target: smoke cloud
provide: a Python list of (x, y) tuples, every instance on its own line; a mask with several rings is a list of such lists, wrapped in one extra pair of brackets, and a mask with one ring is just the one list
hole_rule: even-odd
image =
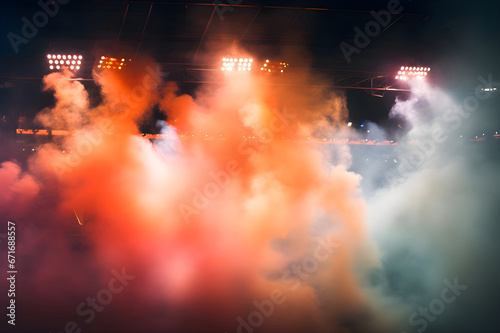
[[(194, 96), (182, 95), (175, 84), (164, 82), (151, 59), (138, 60), (129, 71), (93, 73), (103, 100), (95, 107), (81, 82), (72, 80), (69, 72), (49, 74), (44, 80), (46, 89), (54, 91), (56, 105), (39, 113), (37, 120), (45, 126), (74, 131), (69, 138), (40, 146), (24, 172), (14, 162), (4, 162), (0, 171), (2, 190), (2, 219), (16, 220), (18, 226), (18, 256), (23, 265), (19, 275), (19, 325), (26, 330), (63, 331), (68, 323), (86, 332), (165, 332), (385, 332), (407, 329), (408, 318), (418, 305), (424, 305), (439, 296), (445, 278), (451, 281), (456, 277), (470, 288), (440, 318), (466, 312), (469, 304), (482, 297), (488, 289), (479, 280), (486, 267), (473, 258), (491, 258), (486, 249), (496, 246), (491, 235), (496, 186), (494, 180), (495, 164), (481, 160), (483, 151), (459, 142), (441, 117), (443, 104), (452, 110), (456, 102), (431, 86), (415, 86), (410, 100), (398, 100), (391, 113), (406, 118), (413, 128), (400, 141), (424, 142), (427, 137), (449, 137), (442, 142), (432, 141), (432, 152), (423, 151), (423, 160), (402, 171), (387, 170), (387, 181), (381, 185), (369, 176), (362, 181), (372, 185), (370, 193), (362, 193), (360, 174), (350, 171), (352, 156), (347, 145), (322, 145), (323, 137), (354, 137), (358, 134), (350, 130), (336, 131), (336, 123), (348, 119), (345, 97), (321, 89), (272, 85), (269, 78), (249, 74), (245, 76), (216, 74), (223, 84), (201, 86)], [(142, 136), (137, 128), (156, 104), (168, 119), (160, 124), (165, 140), (152, 141)], [(462, 322), (443, 321), (428, 322), (428, 331), (438, 331), (444, 327), (463, 328)], [(397, 159), (410, 161), (412, 147), (400, 146)], [(297, 73), (297, 79), (309, 80), (308, 73)], [(436, 136), (436, 125), (444, 132)]]

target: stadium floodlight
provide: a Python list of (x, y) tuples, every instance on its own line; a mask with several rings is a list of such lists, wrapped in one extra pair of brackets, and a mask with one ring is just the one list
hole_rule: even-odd
[(228, 72), (236, 71), (245, 72), (250, 72), (252, 69), (252, 65), (254, 60), (251, 58), (246, 58), (228, 57), (224, 57), (223, 59), (222, 57), (222, 62), (221, 71)]
[(47, 54), (48, 64), (50, 70), (59, 70), (65, 68), (67, 68), (71, 70), (76, 71), (80, 70), (83, 62), (83, 56), (74, 54), (73, 55), (69, 54)]
[(288, 69), (290, 65), (288, 63), (284, 62), (280, 62), (270, 61), (268, 58), (261, 67), (261, 71), (272, 73), (283, 73)]
[(123, 57), (119, 57), (115, 58), (116, 57), (101, 56), (99, 60), (99, 62), (97, 66), (99, 69), (120, 70), (124, 68), (127, 64), (129, 62), (131, 62), (131, 59), (127, 59)]
[(423, 79), (427, 76), (431, 69), (428, 67), (413, 67), (401, 66), (400, 69), (395, 77), (395, 79), (404, 81), (408, 80), (419, 79)]

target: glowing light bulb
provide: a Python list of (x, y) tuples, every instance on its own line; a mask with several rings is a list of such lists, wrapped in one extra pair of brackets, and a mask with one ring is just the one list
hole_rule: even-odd
[(49, 53), (47, 56), (48, 59), (51, 59), (51, 55)]
[(54, 66), (52, 65), (51, 64), (50, 69), (54, 69)]

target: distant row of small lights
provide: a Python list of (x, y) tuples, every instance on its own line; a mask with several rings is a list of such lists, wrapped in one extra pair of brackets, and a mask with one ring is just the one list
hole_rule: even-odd
[(71, 55), (51, 54), (47, 54), (47, 56), (49, 63), (49, 67), (51, 70), (56, 69), (60, 69), (64, 66), (69, 68), (72, 70), (79, 70), (82, 62), (83, 56), (81, 55)]
[[(117, 58), (102, 56), (99, 62), (98, 68), (109, 69), (117, 69), (117, 67), (120, 71), (125, 64), (125, 58), (122, 58), (119, 62)], [(128, 60), (131, 61), (131, 59)]]
[(235, 70), (236, 66), (237, 62), (238, 63), (237, 70), (240, 71), (250, 71), (252, 70), (251, 65), (252, 67), (253, 59), (251, 58), (222, 58), (223, 66), (221, 69), (223, 71), (231, 71)]
[(428, 72), (432, 69), (428, 67), (408, 67), (402, 66), (398, 72), (398, 75), (395, 76), (396, 79), (402, 80), (406, 80), (414, 78), (421, 79), (425, 78), (428, 74)]
[[(61, 151), (63, 154), (67, 152), (65, 150), (61, 150)], [(34, 152), (36, 151), (35, 148), (32, 148), (31, 151)], [(23, 148), (22, 151), (26, 151), (26, 148)], [(28, 147), (28, 152), (30, 150)], [(72, 153), (72, 151), (69, 152)]]

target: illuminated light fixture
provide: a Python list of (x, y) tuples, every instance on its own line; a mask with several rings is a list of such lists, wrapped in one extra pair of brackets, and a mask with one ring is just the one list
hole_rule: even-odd
[[(77, 55), (57, 54), (47, 54), (48, 64), (50, 70), (59, 70), (65, 68), (72, 70), (79, 70), (81, 66), (75, 66), (76, 64), (81, 65), (83, 57), (82, 55)], [(76, 59), (81, 59), (77, 61)]]
[(261, 68), (261, 71), (271, 72), (284, 73), (288, 68), (289, 64), (288, 64), (284, 62), (272, 61), (268, 59), (267, 59)]
[[(101, 56), (97, 68), (108, 69), (115, 69), (113, 70), (119, 69), (121, 69), (128, 64), (125, 58), (118, 58), (105, 56)], [(130, 58), (128, 62), (132, 61), (131, 60)], [(77, 64), (79, 64), (78, 61)]]
[(402, 66), (400, 71), (398, 71), (396, 76), (395, 77), (396, 80), (400, 80), (404, 81), (416, 79), (422, 80), (423, 79), (427, 76), (430, 69), (429, 67), (408, 67)]
[(350, 127), (352, 126), (352, 122), (348, 122), (347, 126)]
[(251, 67), (253, 62), (253, 59), (249, 58), (228, 58), (224, 57), (223, 59), (222, 57), (222, 62), (221, 71), (227, 72), (231, 72), (237, 68), (238, 72), (247, 71), (251, 71)]

